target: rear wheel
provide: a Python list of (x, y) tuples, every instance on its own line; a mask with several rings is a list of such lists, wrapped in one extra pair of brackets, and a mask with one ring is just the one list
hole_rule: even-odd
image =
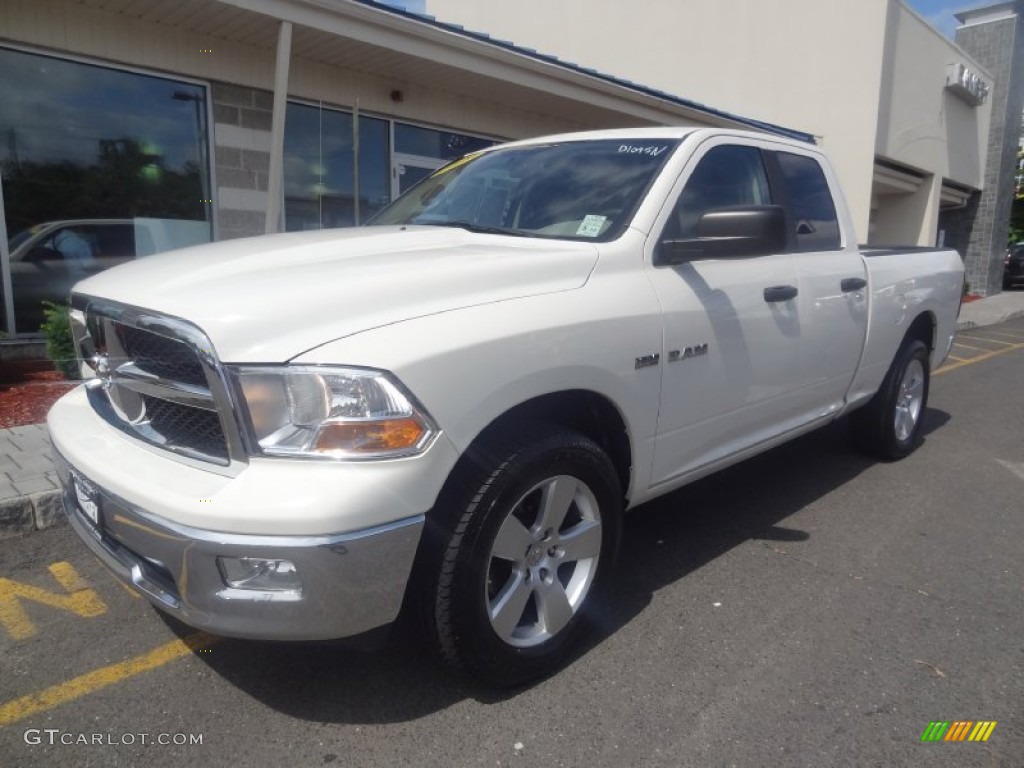
[(851, 429), (855, 441), (863, 450), (886, 460), (903, 458), (914, 450), (920, 442), (922, 420), (927, 403), (930, 378), (930, 358), (928, 346), (919, 339), (906, 339), (901, 346), (879, 390), (867, 405), (851, 414)]
[(523, 431), (514, 441), (493, 440), (475, 449), (453, 492), (441, 495), (446, 507), (435, 511), (448, 519), (435, 543), (434, 565), (424, 576), (427, 583), (424, 617), (443, 657), (489, 684), (504, 687), (522, 684), (555, 670), (567, 659), (595, 601), (611, 563), (618, 540), (622, 497), (615, 469), (601, 448), (584, 436), (564, 429), (539, 426)]

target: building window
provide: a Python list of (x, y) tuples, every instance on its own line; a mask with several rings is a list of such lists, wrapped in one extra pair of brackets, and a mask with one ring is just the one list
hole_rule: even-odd
[[(356, 137), (352, 114), (342, 110), (292, 102), (287, 105), (284, 157), (284, 185), (285, 229), (291, 231), (352, 226), (365, 223), (397, 196), (444, 164), (469, 152), (493, 145), (496, 140), (360, 115)], [(358, 164), (355, 160), (354, 145), (359, 138)], [(394, 132), (394, 152), (391, 148), (392, 125)]]
[(394, 129), (393, 183), (392, 188), (393, 196), (398, 196), (445, 164), (468, 153), (491, 146), (497, 142), (492, 139), (395, 122)]
[(480, 137), (443, 131), (395, 122), (395, 152), (399, 153), (440, 159), (446, 161), (456, 159), (467, 153), (488, 147), (494, 144), (493, 140)]
[(3, 327), (9, 333), (35, 333), (43, 318), (42, 301), (65, 302), (73, 284), (82, 278), (129, 259), (211, 240), (211, 186), (208, 173), (206, 88), (196, 84), (0, 47), (0, 170), (8, 241), (11, 296), (3, 296)]
[(364, 222), (390, 202), (389, 127), (387, 120), (359, 116), (359, 162), (355, 164), (355, 140), (353, 115), (342, 111), (289, 102), (287, 106), (284, 154), (285, 228), (290, 231), (351, 226)]

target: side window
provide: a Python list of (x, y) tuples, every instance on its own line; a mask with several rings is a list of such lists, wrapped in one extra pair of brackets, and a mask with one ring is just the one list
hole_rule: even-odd
[(737, 206), (772, 205), (768, 181), (760, 149), (748, 146), (723, 145), (710, 149), (698, 163), (682, 191), (664, 232), (664, 237), (671, 239), (692, 239), (698, 237), (697, 224), (702, 215), (713, 210)]
[(797, 252), (832, 250), (840, 249), (840, 231), (833, 199), (821, 166), (813, 157), (778, 151), (777, 156), (796, 227)]
[(109, 258), (130, 259), (135, 257), (135, 234), (133, 224), (109, 224), (107, 225), (98, 225), (92, 229), (91, 234), (96, 244), (95, 255)]

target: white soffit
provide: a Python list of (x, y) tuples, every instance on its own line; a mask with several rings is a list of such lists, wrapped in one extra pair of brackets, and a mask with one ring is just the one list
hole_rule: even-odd
[(889, 166), (876, 163), (874, 167), (873, 180), (874, 192), (881, 195), (890, 194), (907, 194), (916, 191), (924, 181), (923, 176), (907, 171), (898, 170)]
[(279, 23), (285, 20), (294, 23), (293, 56), (406, 84), (414, 84), (506, 104), (516, 109), (567, 117), (582, 111), (621, 123), (692, 124), (795, 132), (722, 113), (672, 96), (649, 91), (569, 65), (560, 65), (494, 41), (490, 42), (423, 19), (350, 0), (78, 0), (81, 4), (171, 29), (201, 34), (270, 51), (275, 50)]
[(940, 197), (940, 204), (944, 207), (958, 207), (966, 204), (972, 194), (972, 190), (943, 184), (941, 188)]

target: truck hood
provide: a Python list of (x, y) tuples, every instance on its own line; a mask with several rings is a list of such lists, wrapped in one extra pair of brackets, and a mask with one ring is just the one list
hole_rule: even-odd
[(208, 334), (221, 360), (236, 362), (283, 362), (312, 348), (361, 331), (424, 316), (489, 303), (578, 288), (585, 283), (597, 260), (597, 250), (592, 244), (474, 233), (455, 228), (414, 226), (355, 228), (268, 236), (208, 244), (148, 257), (114, 268), (76, 284), (74, 292), (153, 310), (193, 322)]

